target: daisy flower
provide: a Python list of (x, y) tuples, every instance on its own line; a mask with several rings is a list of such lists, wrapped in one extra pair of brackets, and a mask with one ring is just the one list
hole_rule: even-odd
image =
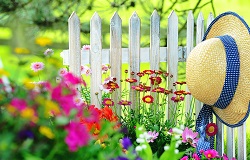
[(197, 135), (198, 137), (198, 132), (194, 132), (190, 129), (187, 127), (186, 127), (183, 132), (182, 135), (182, 142), (187, 143), (187, 142), (190, 143), (191, 146), (195, 147), (198, 141)]
[(45, 50), (44, 54), (45, 56), (49, 56), (53, 54), (55, 52), (53, 50), (48, 48), (49, 49)]
[(82, 50), (90, 50), (90, 45), (83, 45)]
[(35, 72), (37, 72), (44, 69), (44, 63), (42, 62), (35, 62), (31, 63), (31, 69)]

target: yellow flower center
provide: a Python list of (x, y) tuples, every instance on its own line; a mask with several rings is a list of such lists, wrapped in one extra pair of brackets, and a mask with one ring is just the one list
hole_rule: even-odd
[(211, 126), (208, 128), (208, 132), (211, 133), (213, 133), (215, 129), (213, 128), (215, 127)]

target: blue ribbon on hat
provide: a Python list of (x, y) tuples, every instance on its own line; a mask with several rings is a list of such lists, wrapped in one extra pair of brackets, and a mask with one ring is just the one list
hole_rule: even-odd
[[(215, 104), (210, 106), (211, 105), (204, 104), (198, 116), (196, 123), (196, 131), (200, 134), (200, 138), (197, 145), (197, 153), (200, 157), (201, 156), (200, 151), (201, 150), (205, 151), (209, 149), (213, 149), (214, 147), (214, 136), (210, 137), (211, 138), (206, 137), (205, 129), (208, 123), (212, 122), (212, 114), (213, 113), (212, 106), (222, 109), (224, 109), (229, 105), (233, 98), (237, 87), (240, 73), (240, 63), (238, 49), (237, 45), (235, 41), (231, 36), (227, 35), (216, 37), (220, 39), (224, 46), (226, 54), (226, 60), (227, 64), (226, 69), (226, 74), (223, 88), (219, 98), (218, 99)], [(235, 127), (240, 125), (242, 124), (231, 125), (226, 123), (221, 120), (219, 116), (215, 114), (217, 118), (227, 125), (231, 127)]]

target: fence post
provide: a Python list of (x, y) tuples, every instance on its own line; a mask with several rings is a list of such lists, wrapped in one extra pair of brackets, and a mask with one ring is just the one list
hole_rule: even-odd
[[(187, 51), (186, 57), (188, 57), (190, 53), (193, 48), (194, 42), (194, 17), (192, 11), (189, 11), (187, 19), (187, 40), (186, 53)], [(186, 95), (185, 99), (186, 107), (186, 113), (190, 116), (192, 116), (193, 111), (190, 105), (191, 105), (192, 96), (190, 95)], [(187, 86), (186, 87), (186, 91), (189, 92), (189, 90)]]
[[(116, 107), (121, 97), (121, 82), (120, 82), (122, 74), (121, 75), (122, 65), (122, 21), (117, 12), (115, 12), (110, 21), (110, 58), (111, 72), (111, 76), (116, 78), (116, 81), (120, 88), (115, 91), (116, 92), (112, 94), (112, 99), (114, 102)], [(116, 109), (116, 112), (120, 117), (121, 113), (121, 108), (119, 107), (117, 107), (113, 109)]]
[(95, 12), (91, 19), (90, 26), (90, 67), (92, 72), (91, 77), (91, 85), (90, 89), (91, 95), (91, 104), (94, 104), (97, 108), (101, 108), (101, 103), (102, 93), (99, 87), (101, 85), (102, 81), (102, 54), (101, 56), (102, 50), (102, 45), (101, 24), (101, 20), (98, 14)]
[[(178, 79), (178, 18), (175, 12), (173, 11), (172, 11), (169, 16), (168, 19), (168, 23), (167, 42), (167, 51), (168, 55), (167, 59), (168, 69), (168, 73), (172, 74), (173, 76), (174, 77), (168, 76), (168, 89), (170, 90), (174, 90), (173, 82), (174, 84)], [(171, 112), (176, 110), (175, 106), (173, 101), (171, 101), (171, 97), (169, 95), (168, 99), (168, 103), (169, 101), (167, 108), (168, 110), (167, 117), (169, 120), (173, 116), (173, 112), (171, 115)]]
[(246, 122), (244, 122), (242, 126), (238, 127), (238, 155), (237, 159), (242, 160), (247, 160), (247, 156), (246, 143), (247, 145), (246, 136), (246, 131), (247, 133), (246, 126)]
[(69, 36), (69, 68), (70, 72), (71, 72), (75, 75), (80, 77), (81, 75), (81, 52), (80, 35), (80, 21), (78, 17), (74, 11), (69, 18), (68, 20)]
[[(129, 31), (129, 58), (130, 72), (136, 72), (134, 73), (140, 72), (140, 24), (140, 19), (135, 11), (130, 18)], [(130, 90), (131, 107), (133, 109), (134, 109), (139, 106), (140, 105), (135, 103), (137, 102), (138, 104), (138, 100), (139, 96), (137, 95), (135, 90)], [(131, 89), (131, 86), (138, 85), (140, 80), (139, 77), (140, 76), (130, 75), (130, 78), (136, 78), (137, 80), (137, 82), (129, 85)]]

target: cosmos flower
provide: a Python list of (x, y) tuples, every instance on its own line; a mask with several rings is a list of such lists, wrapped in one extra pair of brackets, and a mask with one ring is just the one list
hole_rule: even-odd
[(46, 56), (50, 56), (55, 52), (53, 50), (48, 48), (49, 49), (45, 50), (44, 55)]
[(44, 69), (44, 63), (42, 62), (35, 62), (31, 63), (31, 69), (35, 72), (37, 72)]
[(191, 146), (196, 147), (197, 141), (198, 143), (198, 137), (197, 139), (198, 133), (199, 132), (193, 132), (192, 129), (187, 128), (189, 127), (186, 127), (183, 132), (182, 135), (182, 142), (186, 143), (190, 143)]
[(147, 131), (148, 136), (147, 141), (150, 142), (154, 142), (155, 138), (156, 140), (157, 138), (159, 134), (159, 133), (155, 131), (151, 132), (153, 131), (149, 131), (148, 133)]

